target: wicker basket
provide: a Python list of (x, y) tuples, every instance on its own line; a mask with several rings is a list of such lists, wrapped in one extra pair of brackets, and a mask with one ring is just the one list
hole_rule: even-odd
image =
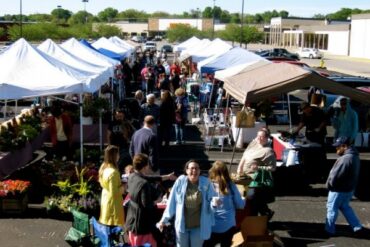
[(20, 198), (2, 198), (0, 201), (1, 203), (0, 208), (3, 214), (20, 214), (24, 213), (28, 206), (28, 198), (27, 194), (25, 194), (20, 196), (18, 197)]

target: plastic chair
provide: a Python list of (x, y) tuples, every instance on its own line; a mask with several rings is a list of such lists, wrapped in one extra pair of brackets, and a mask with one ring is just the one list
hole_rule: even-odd
[(94, 218), (96, 217), (92, 217), (90, 221), (91, 224), (93, 229), (93, 235), (97, 237), (100, 241), (98, 245), (96, 246), (102, 247), (106, 247), (123, 246), (123, 242), (122, 244), (115, 244), (113, 240), (113, 236), (122, 235), (120, 234), (124, 231), (121, 227), (115, 226), (117, 227), (111, 227), (100, 223)]
[(89, 216), (86, 214), (78, 211), (74, 209), (71, 210), (71, 211), (73, 218), (72, 226), (67, 233), (65, 237), (65, 241), (69, 243), (72, 246), (80, 246), (89, 245), (90, 243), (90, 231)]

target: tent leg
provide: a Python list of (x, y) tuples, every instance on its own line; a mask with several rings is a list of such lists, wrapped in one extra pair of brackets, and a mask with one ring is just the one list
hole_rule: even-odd
[(291, 109), (290, 99), (290, 95), (288, 92), (287, 95), (288, 108), (289, 120), (289, 129), (291, 133), (292, 130), (292, 124)]
[(100, 110), (99, 113), (99, 135), (100, 147), (100, 151), (104, 150), (103, 149), (103, 144), (102, 129), (102, 110)]
[[(234, 140), (234, 143), (232, 155), (229, 168), (229, 171), (231, 171), (232, 166), (235, 154), (237, 142), (240, 134), (241, 128), (238, 128), (237, 134), (236, 136), (236, 140)], [(243, 106), (241, 110), (242, 111), (244, 111), (245, 107)], [(242, 122), (242, 118), (240, 121)]]
[(80, 167), (84, 166), (83, 165), (84, 158), (83, 145), (83, 127), (82, 123), (83, 109), (83, 103), (82, 93), (80, 93), (79, 98), (79, 102), (80, 102), (79, 106), (80, 110)]

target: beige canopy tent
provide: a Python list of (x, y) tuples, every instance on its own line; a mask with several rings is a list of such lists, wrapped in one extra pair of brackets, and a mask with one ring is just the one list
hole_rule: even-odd
[(250, 102), (257, 102), (270, 97), (281, 93), (285, 93), (304, 88), (314, 86), (336, 94), (346, 96), (356, 101), (370, 104), (370, 98), (368, 93), (342, 85), (327, 78), (321, 76), (313, 71), (307, 70), (298, 66), (286, 63), (271, 63), (256, 68), (250, 69), (247, 67), (237, 74), (224, 79), (224, 87), (226, 91), (241, 103)]

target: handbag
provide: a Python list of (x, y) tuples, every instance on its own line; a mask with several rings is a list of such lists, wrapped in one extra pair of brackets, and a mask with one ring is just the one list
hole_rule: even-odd
[(250, 182), (249, 187), (254, 188), (267, 187), (272, 188), (273, 186), (273, 178), (271, 172), (264, 169), (258, 169), (253, 175), (253, 180)]
[(241, 111), (237, 112), (236, 116), (236, 120), (235, 127), (240, 128), (253, 128), (255, 125), (255, 121), (256, 121), (254, 113), (254, 110), (248, 107), (247, 108), (243, 108)]
[(250, 188), (253, 188), (259, 191), (259, 193), (263, 194), (264, 201), (267, 203), (271, 203), (275, 201), (274, 189), (273, 188), (274, 186), (272, 174), (271, 172), (263, 169), (258, 169), (253, 176), (253, 180), (249, 185)]
[(176, 112), (175, 115), (175, 122), (179, 124), (180, 123), (182, 122), (182, 117), (180, 113), (181, 112)]

